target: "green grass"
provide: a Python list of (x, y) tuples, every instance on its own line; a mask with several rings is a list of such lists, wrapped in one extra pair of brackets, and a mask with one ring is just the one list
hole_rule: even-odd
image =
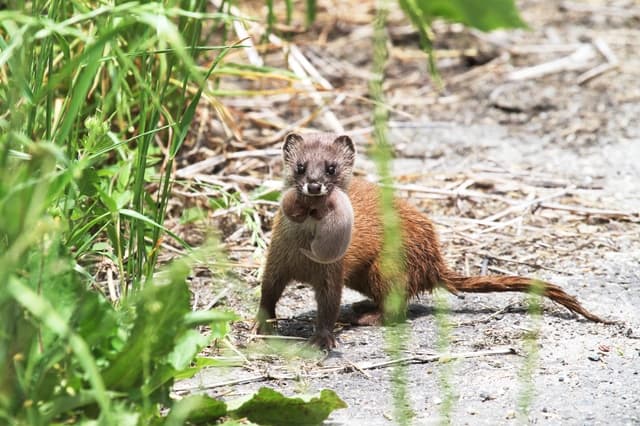
[[(391, 290), (384, 302), (385, 336), (385, 349), (392, 358), (399, 358), (406, 351), (410, 336), (410, 330), (406, 320), (406, 299), (404, 277), (404, 249), (402, 245), (402, 233), (400, 221), (394, 208), (391, 170), (392, 148), (389, 142), (387, 129), (388, 113), (384, 100), (382, 85), (384, 78), (384, 68), (387, 61), (387, 49), (386, 22), (390, 5), (388, 1), (378, 1), (374, 25), (373, 48), (373, 63), (372, 70), (374, 77), (370, 83), (370, 95), (375, 104), (373, 115), (375, 145), (372, 154), (376, 164), (381, 184), (381, 203), (380, 207), (384, 225), (381, 272), (387, 281), (391, 283)], [(414, 414), (409, 402), (407, 366), (401, 363), (393, 366), (391, 370), (394, 421), (400, 425), (409, 425)]]
[(535, 397), (535, 385), (533, 376), (539, 360), (539, 337), (541, 325), (542, 305), (542, 300), (543, 289), (540, 282), (534, 281), (530, 294), (528, 294), (528, 312), (530, 319), (530, 329), (526, 334), (524, 338), (524, 360), (519, 373), (519, 377), (521, 389), (518, 400), (518, 419), (522, 425), (529, 422), (528, 418), (533, 400)]
[[(207, 78), (233, 46), (205, 46), (202, 25), (229, 21), (225, 15), (207, 13), (205, 0), (104, 4), (80, 0), (15, 2), (0, 14), (0, 239), (0, 423), (37, 425), (60, 421), (96, 419), (105, 424), (120, 424), (127, 418), (140, 424), (159, 421), (162, 407), (172, 407), (167, 393), (173, 380), (211, 339), (192, 332), (195, 324), (210, 324), (218, 329), (234, 316), (227, 315), (190, 322), (189, 292), (185, 282), (190, 266), (179, 261), (161, 278), (157, 276), (158, 247), (165, 235), (188, 247), (163, 226), (172, 184), (171, 174), (174, 162), (194, 119), (195, 109), (207, 88)], [(93, 287), (105, 292), (95, 259), (108, 259), (114, 266), (114, 291), (121, 296), (118, 307), (111, 306)], [(176, 361), (176, 346), (188, 363)], [(150, 193), (148, 185), (155, 185), (160, 189)], [(205, 68), (199, 66), (200, 61), (211, 64)], [(208, 253), (220, 253), (209, 246)]]

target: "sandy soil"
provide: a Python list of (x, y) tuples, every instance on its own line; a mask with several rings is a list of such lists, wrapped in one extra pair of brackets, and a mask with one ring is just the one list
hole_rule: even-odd
[[(617, 325), (593, 324), (574, 317), (561, 308), (545, 301), (537, 345), (539, 357), (532, 377), (534, 390), (528, 421), (546, 425), (640, 424), (640, 177), (640, 10), (637, 3), (620, 1), (589, 1), (594, 10), (580, 10), (572, 3), (522, 1), (522, 14), (533, 30), (477, 35), (446, 25), (437, 25), (438, 48), (461, 49), (475, 48), (482, 52), (468, 59), (440, 59), (446, 90), (438, 95), (429, 82), (424, 59), (417, 53), (415, 35), (400, 21), (392, 26), (393, 49), (388, 70), (387, 98), (393, 106), (389, 133), (397, 152), (394, 168), (398, 182), (452, 191), (448, 196), (427, 191), (400, 192), (436, 221), (448, 259), (458, 270), (472, 274), (509, 272), (538, 277), (561, 285), (595, 314), (622, 322)], [(524, 339), (532, 326), (522, 294), (447, 296), (451, 314), (450, 352), (463, 352), (512, 347), (518, 354), (475, 357), (446, 364), (426, 363), (408, 365), (408, 387), (415, 424), (437, 424), (443, 402), (439, 381), (446, 366), (453, 389), (452, 424), (515, 424), (522, 387)], [(333, 388), (350, 406), (333, 414), (327, 424), (393, 425), (390, 368), (333, 373), (314, 379), (327, 366), (357, 365), (386, 359), (383, 327), (342, 327), (339, 335), (340, 347), (324, 360), (277, 356), (258, 346), (247, 351), (249, 362), (243, 367), (207, 370), (194, 379), (176, 384), (176, 390), (200, 391), (227, 398), (247, 394), (266, 384), (287, 394)], [(366, 90), (366, 79), (353, 70), (368, 67), (366, 22), (341, 22), (338, 9), (321, 19), (315, 30), (328, 33), (325, 45), (309, 41), (301, 44), (304, 53), (343, 65), (334, 75), (324, 75), (341, 91)], [(289, 286), (278, 307), (281, 335), (309, 337), (315, 312), (312, 292), (303, 285)], [(243, 351), (248, 337), (249, 321), (257, 305), (259, 286), (254, 269), (236, 269), (237, 279), (222, 302), (248, 319), (233, 326), (232, 341)], [(410, 307), (408, 354), (425, 354), (437, 352), (432, 298), (425, 294)], [(523, 80), (510, 80), (511, 72), (570, 55), (582, 46), (595, 49), (581, 68)], [(349, 101), (331, 109), (339, 117), (364, 116), (348, 125), (364, 152), (371, 135), (362, 130), (369, 119), (367, 106)], [(204, 275), (193, 286), (203, 307), (229, 282)], [(620, 62), (616, 68), (580, 84), (583, 73), (608, 61), (598, 46), (608, 46)], [(486, 226), (477, 222), (509, 207), (503, 200), (536, 201), (497, 220), (500, 226)], [(274, 379), (217, 387), (226, 380), (267, 376)], [(246, 262), (260, 262), (245, 240), (245, 249), (235, 253)], [(345, 315), (360, 296), (348, 291), (342, 303)], [(358, 164), (361, 171), (374, 173), (372, 165), (362, 156)], [(267, 178), (277, 179), (278, 158), (265, 160), (275, 172)], [(299, 379), (276, 379), (284, 374), (297, 373)], [(366, 48), (345, 49), (345, 40)], [(321, 121), (309, 125), (323, 130)], [(329, 31), (322, 23), (333, 22)]]

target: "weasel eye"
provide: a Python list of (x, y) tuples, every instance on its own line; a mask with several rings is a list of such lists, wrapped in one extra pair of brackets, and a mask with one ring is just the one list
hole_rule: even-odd
[(332, 176), (335, 175), (336, 171), (336, 166), (334, 165), (328, 165), (326, 168), (326, 172), (327, 174)]
[(305, 164), (299, 163), (297, 164), (296, 173), (300, 175), (305, 174), (306, 168)]

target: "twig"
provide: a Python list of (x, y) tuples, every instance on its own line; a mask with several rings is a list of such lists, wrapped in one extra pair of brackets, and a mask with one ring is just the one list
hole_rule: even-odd
[[(489, 265), (488, 264), (487, 269), (494, 272), (497, 272), (504, 275), (508, 275), (512, 276), (517, 275), (519, 275), (514, 272), (503, 268), (500, 268), (495, 266)], [(477, 264), (476, 266), (481, 266), (481, 264)]]
[(223, 299), (227, 297), (227, 293), (229, 292), (229, 288), (225, 288), (215, 296), (213, 300), (203, 309), (207, 311), (211, 309), (218, 303)]
[[(264, 65), (262, 58), (255, 47), (252, 39), (250, 35), (245, 27), (245, 22), (239, 19), (235, 19), (233, 22), (233, 26), (236, 33), (239, 39), (244, 40), (247, 46), (244, 50), (250, 63), (255, 66), (259, 67)], [(237, 12), (236, 16), (238, 17), (241, 15)]]
[(596, 38), (593, 42), (594, 45), (607, 61), (607, 62), (599, 65), (578, 76), (577, 80), (577, 84), (581, 85), (602, 74), (611, 70), (618, 68), (619, 64), (618, 58), (605, 41), (600, 38)]
[(533, 66), (519, 69), (508, 74), (507, 79), (512, 81), (534, 79), (550, 74), (567, 71), (585, 69), (594, 58), (596, 54), (595, 50), (591, 44), (584, 44), (573, 53), (568, 56)]
[(625, 7), (627, 8), (594, 5), (586, 3), (581, 3), (565, 1), (560, 4), (562, 9), (585, 13), (596, 13), (599, 15), (606, 15), (630, 19), (634, 17), (640, 17), (640, 8), (633, 8)]
[[(283, 128), (274, 134), (265, 139), (263, 143), (273, 143), (278, 142), (283, 140), (286, 134), (296, 129), (305, 127), (319, 115), (329, 109), (329, 104), (324, 103), (312, 112), (304, 117)], [(336, 106), (343, 102), (346, 97), (342, 94), (339, 94), (331, 105)]]
[(374, 378), (369, 374), (357, 364), (354, 362), (346, 358), (344, 358), (347, 363), (356, 370), (369, 379), (370, 379)]
[[(531, 199), (517, 204), (512, 200), (509, 207), (499, 212), (482, 219), (485, 222), (495, 222), (496, 220), (515, 212), (520, 212), (522, 215), (523, 211), (533, 205), (540, 205), (540, 203), (546, 200), (562, 196), (568, 192), (570, 188), (566, 188), (559, 191), (543, 196)], [(515, 220), (509, 220), (511, 221), (505, 222), (503, 226), (492, 225), (494, 229), (510, 225)], [(474, 227), (470, 225), (457, 230), (460, 231), (464, 231)], [(519, 217), (514, 219), (520, 219)]]
[(540, 204), (541, 202), (566, 195), (571, 188), (565, 188), (561, 190), (544, 196), (538, 197), (513, 205), (502, 211), (494, 214), (483, 219), (489, 221), (494, 221), (515, 212), (522, 212), (526, 209), (534, 205)]
[(230, 337), (227, 335), (225, 339), (223, 341), (226, 346), (235, 353), (238, 357), (242, 359), (245, 364), (249, 364), (249, 360), (247, 358), (242, 352), (237, 349), (235, 345), (231, 342)]
[[(311, 78), (325, 90), (333, 90), (331, 84), (325, 79), (320, 74), (306, 58), (302, 52), (295, 45), (286, 43), (272, 32), (268, 37), (269, 42), (275, 46), (283, 49), (287, 48), (289, 54), (287, 56), (289, 67), (300, 80), (314, 102), (319, 106), (324, 107), (325, 103), (311, 81)], [(326, 126), (337, 133), (343, 133), (344, 129), (339, 120), (331, 110), (322, 108), (322, 115)], [(250, 35), (242, 25), (234, 25), (234, 29), (239, 37), (242, 39)], [(264, 33), (264, 29), (258, 22), (252, 22), (250, 28), (251, 32)], [(262, 64), (262, 58), (255, 58), (255, 50), (248, 49), (250, 56), (250, 61)], [(240, 17), (242, 15), (239, 9), (235, 6), (231, 6), (228, 10), (232, 16)], [(222, 2), (218, 0), (209, 0), (214, 5), (219, 8)]]
[(272, 340), (287, 340), (302, 341), (306, 343), (307, 339), (300, 337), (295, 336), (273, 335), (268, 335), (254, 334), (256, 335), (252, 335), (252, 337), (257, 339)]
[(564, 53), (573, 52), (584, 44), (582, 43), (566, 43), (564, 44), (552, 43), (542, 44), (520, 45), (509, 47), (509, 52), (514, 55), (546, 54), (553, 53)]
[(577, 77), (576, 82), (579, 85), (583, 85), (589, 81), (609, 71), (617, 68), (619, 66), (612, 64), (608, 63), (599, 64), (599, 65), (581, 74)]
[(495, 231), (515, 225), (522, 225), (522, 216), (519, 216), (512, 219), (508, 220), (504, 222), (498, 222), (494, 225), (488, 226), (490, 227), (480, 230), (476, 231), (474, 235), (477, 236), (477, 235)]
[(199, 300), (199, 292), (194, 292), (194, 300), (193, 302), (192, 311), (196, 312), (198, 304)]
[[(400, 364), (422, 363), (439, 362), (437, 361), (447, 362), (452, 360), (497, 355), (504, 355), (517, 354), (514, 348), (500, 348), (496, 349), (470, 352), (453, 353), (449, 353), (437, 355), (414, 355), (387, 361), (368, 363), (364, 365), (360, 365), (355, 370), (359, 372), (363, 370), (382, 368)], [(206, 390), (220, 387), (251, 383), (272, 380), (285, 380), (318, 378), (325, 377), (329, 374), (336, 373), (347, 373), (354, 369), (352, 364), (344, 366), (326, 369), (318, 373), (304, 374), (294, 374), (292, 373), (276, 376), (269, 373), (262, 375), (216, 383), (203, 386), (201, 385), (175, 389), (176, 392), (188, 392), (196, 390)]]
[[(470, 225), (478, 225), (492, 227), (504, 227), (504, 222), (484, 220), (485, 219), (475, 219), (462, 217), (448, 216), (431, 216), (431, 219), (435, 222), (449, 227), (454, 226), (449, 222), (455, 222), (466, 223)], [(527, 225), (522, 228), (526, 230), (538, 232), (544, 229), (539, 227)], [(467, 230), (473, 228), (473, 226), (465, 226), (463, 230)], [(454, 228), (454, 232), (459, 230)], [(505, 225), (508, 226), (509, 224)]]
[(113, 275), (113, 270), (109, 267), (107, 267), (107, 280), (110, 299), (112, 302), (116, 302), (118, 299), (119, 295), (114, 282)]
[(511, 259), (493, 255), (488, 253), (478, 253), (482, 256), (496, 260), (511, 263), (524, 265), (529, 266), (536, 269), (542, 269), (547, 270), (558, 273), (568, 275), (574, 275), (574, 273), (556, 269), (551, 267), (549, 267), (535, 263), (528, 262)]
[(494, 312), (482, 318), (475, 320), (457, 322), (456, 327), (487, 323), (494, 318), (504, 313), (509, 309), (514, 306), (518, 304), (517, 302), (511, 302), (497, 311)]
[(422, 193), (444, 195), (452, 197), (463, 197), (478, 198), (498, 200), (510, 204), (515, 204), (514, 200), (504, 197), (471, 190), (452, 190), (422, 186), (413, 184), (397, 184), (393, 186), (394, 190), (402, 191), (406, 191), (409, 193)]
[[(194, 386), (190, 386), (182, 388), (174, 387), (174, 392), (182, 392), (186, 393), (194, 391), (199, 390), (213, 389), (219, 387), (229, 386), (245, 384), (259, 382), (269, 380), (274, 378), (268, 375), (261, 375), (259, 376), (253, 376), (242, 379), (236, 379), (203, 386), (201, 385)], [(285, 377), (288, 378), (293, 378), (296, 376), (288, 375), (292, 377)]]
[(399, 364), (420, 363), (427, 363), (441, 361), (445, 362), (456, 359), (461, 359), (494, 355), (517, 354), (514, 348), (500, 348), (498, 349), (488, 350), (469, 352), (453, 353), (434, 355), (423, 356), (415, 355), (400, 358), (388, 361), (365, 364), (361, 364), (359, 368), (366, 369), (372, 369), (386, 367)]
[(191, 178), (194, 175), (213, 168), (229, 160), (239, 159), (254, 158), (276, 157), (282, 154), (281, 153), (280, 149), (271, 148), (267, 149), (246, 150), (234, 152), (224, 155), (220, 155), (214, 156), (190, 165), (179, 170), (175, 174), (176, 178), (183, 179)]
[(555, 203), (543, 202), (538, 205), (543, 208), (555, 210), (568, 211), (575, 214), (589, 216), (600, 216), (631, 221), (632, 222), (636, 222), (640, 221), (640, 212), (631, 212), (631, 213), (615, 210), (592, 208), (574, 205), (566, 205)]
[(611, 49), (604, 39), (600, 38), (596, 38), (593, 42), (594, 45), (603, 56), (604, 56), (608, 63), (617, 66), (619, 63), (617, 56)]

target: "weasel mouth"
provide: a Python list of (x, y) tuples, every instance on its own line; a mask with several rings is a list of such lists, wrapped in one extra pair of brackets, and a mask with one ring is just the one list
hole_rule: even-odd
[(323, 196), (328, 193), (328, 189), (326, 185), (317, 183), (305, 183), (302, 187), (302, 191), (304, 195), (309, 196)]

